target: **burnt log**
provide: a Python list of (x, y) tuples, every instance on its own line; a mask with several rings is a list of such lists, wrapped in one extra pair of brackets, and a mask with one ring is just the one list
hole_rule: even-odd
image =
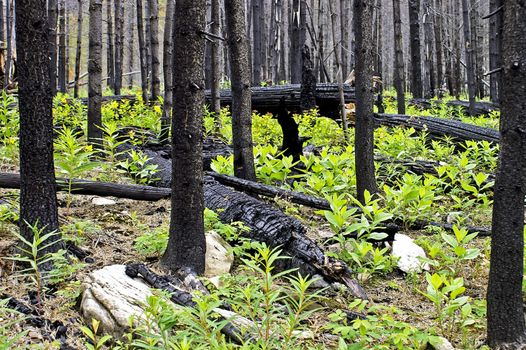
[[(477, 101), (474, 106), (473, 115), (476, 116), (488, 115), (492, 112), (499, 110), (499, 105), (491, 102), (483, 101)], [(432, 100), (420, 98), (416, 98), (409, 101), (409, 104), (415, 106), (424, 110), (428, 110), (434, 108), (438, 108), (445, 102), (438, 100)], [(450, 107), (459, 107), (463, 113), (468, 114), (469, 108), (469, 101), (458, 100), (446, 101), (446, 105)]]
[(417, 130), (426, 132), (432, 136), (437, 137), (449, 136), (458, 141), (465, 141), (469, 140), (480, 141), (487, 141), (491, 143), (498, 143), (500, 139), (500, 133), (495, 129), (480, 127), (475, 125), (464, 123), (459, 121), (441, 118), (429, 117), (421, 117), (393, 114), (375, 114), (374, 118), (377, 126), (383, 125), (392, 127), (399, 126), (411, 127)]

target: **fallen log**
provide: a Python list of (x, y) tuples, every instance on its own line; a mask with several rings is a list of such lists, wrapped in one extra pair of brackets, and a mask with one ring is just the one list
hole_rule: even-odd
[[(495, 103), (484, 101), (475, 102), (474, 114), (477, 116), (490, 114), (492, 112), (499, 110), (499, 106)], [(432, 100), (419, 98), (417, 99), (413, 99), (409, 101), (409, 104), (427, 110), (440, 107), (444, 102), (439, 100)], [(446, 101), (446, 105), (450, 107), (460, 107), (463, 112), (467, 114), (469, 109), (469, 101), (459, 100)]]
[(499, 143), (500, 135), (498, 131), (490, 128), (486, 128), (473, 125), (454, 120), (431, 117), (421, 117), (393, 114), (375, 114), (374, 118), (377, 125), (383, 125), (392, 127), (399, 126), (411, 127), (420, 131), (424, 131), (433, 136), (439, 137), (446, 136), (450, 136), (459, 141), (475, 140), (476, 141), (487, 141), (493, 143)]

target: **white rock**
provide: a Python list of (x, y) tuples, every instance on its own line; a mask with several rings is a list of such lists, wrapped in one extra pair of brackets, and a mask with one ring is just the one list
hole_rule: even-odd
[(231, 247), (218, 233), (211, 231), (206, 234), (206, 238), (205, 277), (212, 277), (224, 274), (229, 272), (234, 261), (234, 257), (231, 251)]
[(437, 336), (438, 337), (433, 337), (432, 342), (431, 340), (429, 345), (428, 343), (428, 349), (441, 350), (455, 350), (455, 349), (451, 343), (445, 338)]
[(140, 318), (143, 313), (142, 305), (146, 302), (147, 297), (151, 295), (150, 288), (140, 279), (132, 279), (125, 274), (125, 265), (111, 265), (91, 273), (83, 284), (83, 292), (81, 304), (81, 311), (84, 318), (89, 324), (92, 318), (101, 321), (101, 330), (112, 335), (119, 336), (127, 329), (130, 316), (135, 315)]
[(106, 206), (115, 205), (116, 203), (117, 202), (111, 199), (100, 197), (95, 197), (92, 199), (92, 203), (93, 205), (102, 206)]
[(413, 239), (406, 235), (397, 233), (394, 240), (392, 248), (392, 256), (399, 257), (398, 263), (398, 267), (403, 271), (407, 273), (415, 272), (419, 273), (423, 270), (429, 270), (429, 265), (419, 260), (418, 257), (426, 257), (425, 251), (419, 246), (413, 242)]

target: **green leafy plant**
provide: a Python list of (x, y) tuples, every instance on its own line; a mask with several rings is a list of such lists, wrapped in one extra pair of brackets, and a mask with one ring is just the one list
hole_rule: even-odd
[(98, 336), (98, 331), (101, 322), (93, 318), (90, 327), (80, 326), (80, 329), (84, 335), (88, 340), (85, 344), (86, 348), (90, 350), (97, 350), (102, 349), (107, 342), (112, 338), (109, 334), (101, 337)]
[(29, 330), (17, 331), (16, 332), (12, 330), (13, 326), (20, 324), (24, 321), (25, 317), (18, 312), (12, 309), (7, 307), (8, 299), (0, 299), (0, 320), (3, 322), (0, 322), (0, 350), (10, 350), (15, 348), (19, 349), (19, 341), (24, 337), (25, 337)]
[(159, 179), (153, 176), (158, 172), (158, 165), (156, 164), (149, 163), (150, 158), (145, 154), (139, 151), (132, 149), (128, 152), (128, 156), (125, 160), (120, 162), (119, 164), (129, 175), (133, 179), (139, 184), (147, 185), (154, 182)]

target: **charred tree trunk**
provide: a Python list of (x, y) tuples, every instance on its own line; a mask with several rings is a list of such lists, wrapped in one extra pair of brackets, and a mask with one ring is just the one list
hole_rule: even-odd
[(373, 71), (373, 49), (374, 45), (372, 41), (372, 22), (373, 6), (370, 1), (362, 0), (354, 0), (354, 21), (353, 21), (355, 37), (355, 54), (356, 64), (355, 68), (356, 80), (356, 96), (357, 98), (356, 109), (355, 142), (355, 152), (357, 197), (360, 202), (365, 204), (364, 192), (367, 191), (372, 194), (378, 192), (375, 175), (374, 154), (374, 130), (373, 105), (374, 101), (372, 81)]
[(169, 135), (171, 115), (173, 100), (173, 77), (172, 73), (173, 59), (173, 24), (175, 16), (175, 0), (167, 0), (165, 23), (164, 30), (163, 53), (163, 64), (164, 86), (165, 91), (164, 93), (163, 110), (161, 118), (161, 124), (160, 143), (167, 143), (169, 140)]
[(300, 20), (301, 16), (300, 12), (302, 7), (300, 3), (303, 0), (292, 0), (292, 14), (291, 29), (290, 42), (291, 40), (290, 49), (290, 60), (291, 82), (294, 84), (301, 82), (301, 69), (302, 65), (301, 58), (301, 53), (303, 45), (301, 41), (301, 24)]
[(430, 0), (424, 0), (423, 4), (424, 12), (423, 20), (424, 24), (424, 37), (425, 49), (424, 70), (425, 74), (424, 95), (427, 98), (432, 98), (435, 94), (436, 83), (435, 76), (436, 76), (434, 68), (435, 66), (433, 63), (433, 16), (431, 15), (431, 11)]
[(442, 89), (444, 84), (443, 61), (443, 42), (442, 38), (443, 28), (443, 21), (442, 16), (437, 12), (442, 10), (442, 0), (435, 0), (434, 32), (435, 38), (436, 70), (437, 79), (436, 83), (437, 89), (437, 96), (441, 97), (442, 93)]
[(202, 161), (203, 135), (203, 125), (202, 118), (204, 99), (204, 38), (199, 34), (205, 31), (206, 19), (206, 5), (205, 0), (176, 0), (176, 11), (179, 16), (174, 27), (174, 64), (173, 68), (174, 90), (175, 99), (174, 104), (172, 126), (172, 192), (170, 230), (168, 246), (161, 260), (161, 264), (173, 271), (183, 267), (189, 269), (197, 274), (203, 274), (205, 267), (205, 257), (206, 245), (204, 231), (203, 167)]
[(475, 71), (473, 52), (473, 46), (471, 40), (471, 29), (469, 7), (468, 0), (462, 0), (463, 17), (464, 39), (464, 44), (466, 60), (467, 79), (469, 100), (470, 103), (469, 114), (472, 115), (474, 114), (475, 97), (476, 92)]
[(503, 0), (489, 0), (489, 11), (491, 15), (489, 19), (489, 60), (490, 72), (494, 72), (490, 76), (490, 97), (493, 102), (499, 103), (501, 96), (500, 90), (502, 89), (502, 79), (501, 81), (502, 74), (498, 69), (502, 67), (502, 45), (501, 41), (502, 37), (502, 31), (503, 11), (501, 9), (504, 2)]
[(494, 205), (493, 210), (490, 270), (487, 297), (488, 311), (487, 315), (488, 335), (488, 342), (491, 347), (497, 349), (521, 349), (526, 343), (526, 330), (522, 296), (524, 244), (524, 198), (526, 194), (526, 142), (524, 110), (526, 109), (526, 30), (526, 8), (521, 0), (507, 0), (504, 5), (502, 54), (503, 60), (503, 80), (507, 82), (502, 87), (502, 110), (500, 125), (502, 140), (500, 146), (499, 162), (494, 189)]
[(158, 0), (148, 0), (150, 17), (149, 19), (150, 23), (150, 31), (151, 53), (151, 81), (152, 101), (156, 102), (158, 98), (161, 94), (160, 89), (160, 70), (159, 47), (158, 15), (159, 9)]
[(114, 45), (113, 21), (112, 8), (112, 0), (107, 0), (107, 15), (106, 19), (107, 23), (107, 42), (108, 40), (107, 49), (107, 71), (108, 77), (107, 84), (110, 89), (114, 90), (115, 84), (115, 70)]
[(252, 59), (252, 85), (259, 86), (262, 80), (262, 55), (263, 50), (262, 39), (263, 33), (262, 24), (263, 26), (262, 20), (263, 16), (261, 12), (264, 11), (264, 4), (263, 0), (252, 0), (252, 34), (253, 38)]
[(423, 89), (422, 80), (422, 63), (420, 47), (420, 20), (419, 16), (420, 12), (420, 0), (408, 0), (409, 10), (410, 34), (411, 68), (411, 91), (414, 98), (421, 98)]
[(138, 41), (139, 48), (140, 54), (140, 60), (141, 80), (142, 94), (143, 102), (148, 104), (148, 73), (147, 52), (147, 48), (145, 40), (145, 36), (143, 24), (143, 0), (136, 0), (137, 21)]
[(230, 66), (232, 81), (232, 126), (234, 150), (234, 170), (235, 176), (254, 181), (256, 177), (254, 165), (252, 135), (252, 118), (250, 80), (250, 70), (248, 54), (248, 44), (246, 40), (244, 6), (240, 0), (225, 0), (225, 15), (228, 34), (228, 43), (230, 58)]
[[(220, 88), (221, 72), (220, 55), (221, 51), (220, 42), (216, 39), (211, 44), (211, 106), (217, 120), (219, 119), (220, 111), (220, 94), (219, 96)], [(211, 28), (212, 34), (219, 36), (221, 35), (220, 20), (220, 4), (219, 0), (211, 0)]]
[(397, 94), (398, 114), (405, 114), (405, 81), (404, 64), (402, 40), (401, 20), (400, 5), (400, 0), (393, 0), (394, 40), (394, 83)]
[(66, 45), (66, 19), (65, 0), (60, 0), (59, 5), (59, 34), (58, 32), (59, 40), (58, 68), (58, 81), (59, 91), (62, 93), (66, 93), (67, 87), (67, 68)]
[(102, 75), (102, 0), (90, 0), (89, 7), (89, 42), (88, 75), (88, 128), (88, 141), (96, 147), (100, 147), (102, 138), (102, 131), (99, 126), (102, 126), (101, 113), (102, 91), (101, 81)]
[(83, 8), (82, 4), (83, 4), (82, 0), (78, 0), (77, 28), (77, 41), (75, 61), (74, 84), (74, 98), (78, 98), (79, 94), (79, 85), (81, 64), (82, 44), (82, 34), (83, 12)]
[[(50, 70), (49, 71), (52, 95), (56, 95), (57, 83), (57, 63), (58, 58), (57, 51), (57, 43), (58, 7), (57, 0), (48, 0), (48, 10), (49, 40)], [(8, 34), (8, 52), (7, 50), (8, 59), (6, 62), (6, 66), (11, 64), (10, 59), (11, 36), (10, 35), (11, 31), (9, 23), (9, 17), (12, 16), (12, 6), (10, 6), (13, 0), (7, 0)], [(6, 76), (10, 76), (10, 69), (6, 68)]]
[[(55, 252), (64, 247), (58, 230), (59, 228), (53, 156), (53, 131), (52, 100), (49, 71), (49, 40), (46, 10), (46, 0), (16, 0), (16, 44), (18, 57), (20, 116), (20, 163), (21, 181), (20, 204), (20, 234), (31, 243), (35, 234), (29, 225), (36, 227), (46, 233), (57, 232), (45, 242), (45, 247), (37, 252), (40, 257), (49, 252)], [(39, 267), (46, 269), (51, 268), (49, 261), (46, 265)], [(27, 245), (21, 248), (28, 249)]]
[(124, 5), (123, 0), (114, 0), (114, 8), (115, 30), (115, 37), (114, 44), (115, 42), (114, 67), (114, 91), (116, 95), (120, 95), (122, 86), (123, 67), (124, 45)]

